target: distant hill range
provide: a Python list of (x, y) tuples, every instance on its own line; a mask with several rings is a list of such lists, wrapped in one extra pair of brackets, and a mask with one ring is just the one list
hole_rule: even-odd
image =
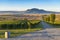
[(33, 9), (28, 9), (25, 11), (0, 11), (0, 14), (45, 14), (46, 13), (47, 14), (53, 13), (57, 14), (55, 13), (59, 14), (60, 12), (48, 11), (42, 9), (32, 8)]
[(34, 8), (26, 10), (27, 13), (60, 13), (60, 12), (48, 11), (41, 9)]

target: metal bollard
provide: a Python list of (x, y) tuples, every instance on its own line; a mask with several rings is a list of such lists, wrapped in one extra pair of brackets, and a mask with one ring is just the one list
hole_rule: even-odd
[(10, 36), (10, 32), (5, 32), (5, 38), (9, 38)]

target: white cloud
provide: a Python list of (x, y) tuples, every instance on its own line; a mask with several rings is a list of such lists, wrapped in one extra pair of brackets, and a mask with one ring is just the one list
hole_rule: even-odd
[[(27, 9), (29, 8), (17, 6), (0, 6), (0, 11), (23, 11)], [(60, 13), (60, 8), (58, 7), (38, 7), (36, 8), (44, 9), (50, 11), (59, 11)], [(28, 7), (31, 8), (33, 7)]]

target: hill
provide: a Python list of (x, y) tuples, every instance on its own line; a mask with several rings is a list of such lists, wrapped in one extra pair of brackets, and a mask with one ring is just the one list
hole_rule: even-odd
[(43, 9), (31, 8), (33, 9), (28, 9), (27, 8), (26, 13), (60, 13), (60, 12), (48, 11), (47, 11)]

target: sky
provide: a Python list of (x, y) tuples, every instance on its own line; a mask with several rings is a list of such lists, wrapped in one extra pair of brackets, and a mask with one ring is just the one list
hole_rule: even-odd
[(46, 10), (51, 11), (59, 11), (60, 13), (60, 0), (0, 0), (0, 11), (22, 11), (33, 8), (37, 8)]

